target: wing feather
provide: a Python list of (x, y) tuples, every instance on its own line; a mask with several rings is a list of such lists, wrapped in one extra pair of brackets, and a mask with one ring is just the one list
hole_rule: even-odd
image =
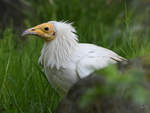
[(119, 62), (123, 61), (127, 61), (126, 59), (118, 55), (114, 52), (105, 48), (100, 47), (96, 46), (94, 46), (90, 48), (87, 48), (89, 52), (87, 53), (89, 54), (85, 54), (85, 56), (80, 59), (77, 64), (77, 74), (81, 77), (79, 78), (83, 78), (87, 76), (96, 70), (103, 68), (109, 65), (110, 64), (118, 63)]

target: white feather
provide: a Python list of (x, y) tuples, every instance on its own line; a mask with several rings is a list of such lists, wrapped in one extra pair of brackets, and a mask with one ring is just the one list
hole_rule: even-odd
[(45, 43), (40, 56), (39, 61), (40, 64), (43, 65), (46, 76), (48, 80), (54, 88), (57, 88), (66, 92), (76, 81), (87, 76), (96, 70), (99, 69), (103, 68), (110, 64), (115, 63), (118, 61), (126, 60), (112, 51), (92, 44), (86, 44), (78, 43), (78, 39), (76, 33), (75, 35), (76, 31), (71, 24), (64, 22), (49, 21), (54, 25), (54, 26), (56, 30), (56, 35), (55, 39), (48, 43)]

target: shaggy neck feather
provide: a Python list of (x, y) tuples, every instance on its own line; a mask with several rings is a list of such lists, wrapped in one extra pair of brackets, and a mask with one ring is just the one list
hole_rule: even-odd
[(51, 68), (56, 67), (58, 69), (64, 64), (70, 60), (71, 60), (72, 57), (71, 57), (77, 46), (78, 45), (77, 38), (76, 34), (71, 31), (63, 31), (63, 33), (58, 33), (55, 38), (55, 39), (50, 42), (44, 44), (44, 46), (42, 50), (41, 55), (39, 59), (39, 63), (43, 65), (44, 66), (50, 66)]

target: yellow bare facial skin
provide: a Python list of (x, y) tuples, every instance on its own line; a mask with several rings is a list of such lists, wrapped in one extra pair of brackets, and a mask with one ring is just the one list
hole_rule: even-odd
[(45, 23), (38, 25), (28, 29), (22, 33), (22, 36), (31, 35), (35, 35), (40, 37), (46, 41), (47, 42), (48, 42), (54, 39), (56, 34), (56, 32), (53, 25), (50, 23)]

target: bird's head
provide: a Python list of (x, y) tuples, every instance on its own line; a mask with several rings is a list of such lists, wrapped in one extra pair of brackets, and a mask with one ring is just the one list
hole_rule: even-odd
[(56, 36), (56, 30), (53, 24), (49, 22), (48, 22), (46, 23), (45, 23), (35, 26), (24, 31), (22, 34), (23, 37), (29, 35), (34, 35), (40, 37), (46, 41), (46, 42), (49, 41), (53, 40)]
[(47, 42), (49, 42), (53, 40), (57, 37), (57, 39), (61, 39), (62, 40), (66, 39), (67, 40), (69, 39), (74, 40), (78, 40), (76, 34), (75, 35), (76, 31), (72, 26), (71, 23), (61, 22), (53, 21), (49, 21), (49, 22), (38, 25), (28, 29), (23, 32), (22, 35), (23, 37), (29, 35), (34, 35), (40, 37), (46, 41)]

